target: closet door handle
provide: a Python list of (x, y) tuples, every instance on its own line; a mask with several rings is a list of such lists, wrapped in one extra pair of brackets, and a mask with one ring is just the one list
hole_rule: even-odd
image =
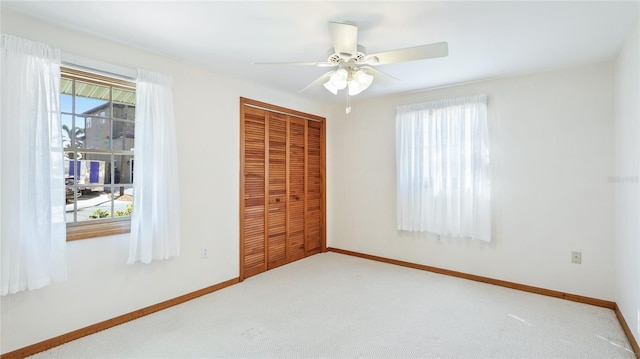
[(280, 202), (280, 198), (276, 198), (275, 200), (278, 204)]
[(294, 198), (296, 199), (294, 200), (299, 200), (300, 198), (300, 197), (296, 195)]

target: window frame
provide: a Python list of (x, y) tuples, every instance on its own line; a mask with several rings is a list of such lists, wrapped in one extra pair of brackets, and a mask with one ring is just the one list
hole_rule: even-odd
[[(128, 216), (120, 218), (113, 218), (97, 219), (89, 221), (66, 223), (67, 234), (67, 241), (71, 241), (106, 236), (129, 233), (131, 228), (131, 217)], [(136, 92), (136, 86), (135, 82), (79, 70), (64, 65), (60, 67), (61, 73), (61, 79), (74, 80), (97, 85), (110, 87), (110, 88)]]

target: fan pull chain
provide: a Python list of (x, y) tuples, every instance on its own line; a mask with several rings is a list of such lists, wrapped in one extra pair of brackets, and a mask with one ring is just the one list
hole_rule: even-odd
[(348, 91), (346, 91), (347, 95), (347, 106), (346, 111), (345, 109), (346, 114), (350, 114), (351, 111), (350, 98), (351, 97)]

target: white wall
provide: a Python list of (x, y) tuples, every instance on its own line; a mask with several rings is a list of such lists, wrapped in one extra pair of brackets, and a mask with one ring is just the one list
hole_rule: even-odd
[(615, 299), (636, 339), (640, 343), (640, 183), (640, 106), (640, 21), (630, 33), (621, 52), (616, 60), (615, 77), (615, 136), (616, 140), (615, 165), (615, 171), (618, 181), (614, 183), (615, 191), (616, 237), (616, 273), (615, 277), (616, 291)]
[[(239, 96), (246, 97), (323, 116), (326, 111), (322, 106), (254, 84), (246, 83), (204, 71), (195, 67), (95, 38), (48, 25), (36, 20), (3, 10), (1, 16), (1, 31), (45, 43), (73, 54), (129, 68), (142, 68), (172, 76), (176, 116), (181, 202), (182, 233), (182, 255), (177, 258), (145, 265), (127, 265), (128, 237), (124, 235), (68, 242), (69, 280), (40, 290), (1, 297), (0, 302), (0, 352), (5, 353), (92, 324), (239, 276), (239, 203)], [(208, 247), (209, 259), (200, 259), (200, 246)]]
[[(613, 187), (607, 180), (613, 172), (613, 65), (606, 63), (541, 74), (481, 82), (369, 101), (354, 103), (352, 113), (346, 116), (343, 110), (336, 111), (328, 125), (328, 245), (334, 247), (587, 296), (613, 301), (614, 244)], [(395, 164), (395, 106), (478, 93), (487, 93), (493, 160), (494, 238), (491, 244), (444, 238), (440, 244), (432, 235), (396, 231)], [(582, 252), (582, 265), (571, 264), (570, 253), (575, 250)]]

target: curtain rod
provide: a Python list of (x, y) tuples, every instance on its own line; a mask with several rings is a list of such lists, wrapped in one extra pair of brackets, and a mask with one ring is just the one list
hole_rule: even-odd
[(135, 82), (137, 78), (137, 70), (132, 69), (119, 66), (99, 61), (86, 58), (63, 52), (61, 55), (61, 63), (66, 66), (77, 69), (104, 75), (128, 81)]
[(315, 119), (302, 116), (285, 112), (275, 110), (251, 104), (246, 104), (246, 103), (242, 105), (249, 107), (264, 110), (271, 112), (285, 115), (302, 119), (315, 122), (322, 123), (322, 121)]

